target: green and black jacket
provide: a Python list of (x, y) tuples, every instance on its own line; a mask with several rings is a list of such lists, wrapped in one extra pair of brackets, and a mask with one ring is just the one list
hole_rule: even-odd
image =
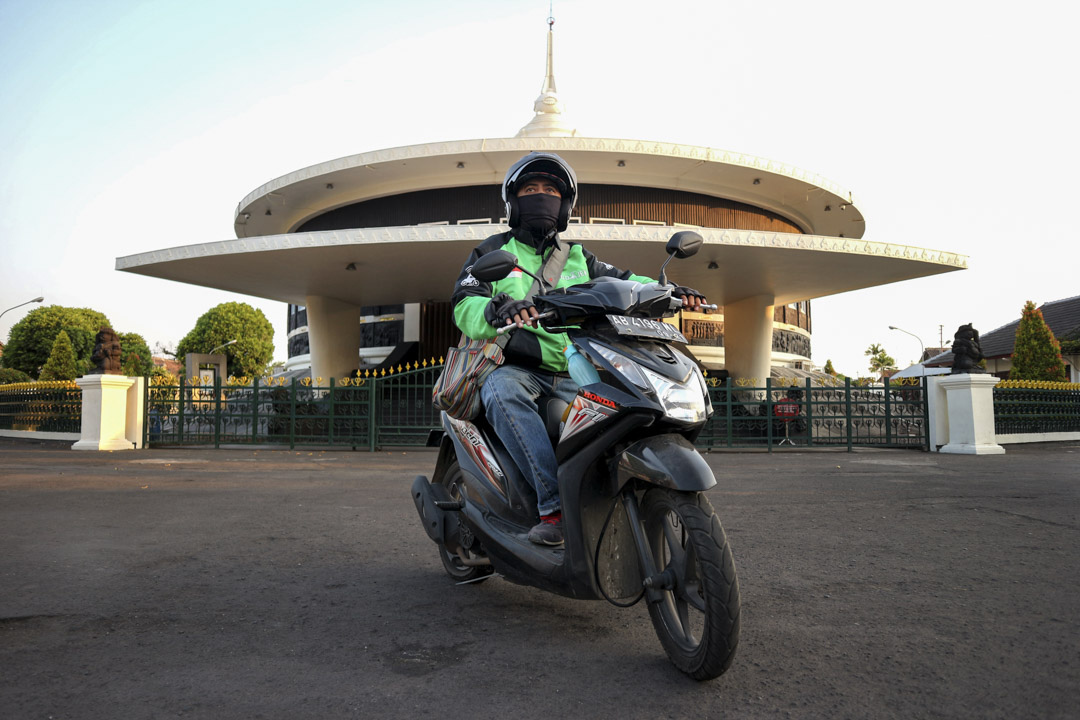
[[(504, 292), (516, 299), (524, 299), (535, 281), (526, 274), (516, 271), (504, 279), (490, 284), (472, 276), (470, 271), (477, 259), (488, 252), (501, 249), (509, 251), (518, 258), (518, 266), (540, 276), (542, 258), (547, 258), (555, 243), (567, 243), (570, 249), (562, 274), (555, 287), (559, 288), (584, 283), (596, 277), (605, 276), (646, 283), (656, 282), (650, 278), (625, 271), (599, 260), (579, 243), (562, 241), (556, 237), (545, 244), (540, 251), (534, 247), (527, 233), (520, 233), (522, 239), (517, 239), (511, 231), (489, 237), (473, 250), (463, 268), (455, 285), (451, 300), (456, 324), (467, 337), (474, 339), (495, 339), (496, 331), (485, 318), (485, 309), (494, 296)], [(552, 372), (564, 372), (568, 367), (562, 350), (570, 343), (565, 333), (550, 333), (543, 329), (527, 327), (513, 332), (505, 349), (505, 362)]]

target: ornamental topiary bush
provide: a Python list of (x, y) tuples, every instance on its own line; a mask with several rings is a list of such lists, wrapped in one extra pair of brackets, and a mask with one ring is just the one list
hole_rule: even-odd
[(82, 375), (79, 363), (69, 337), (65, 331), (61, 330), (57, 335), (52, 347), (50, 355), (42, 369), (39, 379), (43, 381), (52, 380), (73, 380)]
[(1024, 306), (1021, 319), (1017, 329), (1011, 363), (1010, 380), (1026, 380), (1060, 382), (1065, 381), (1065, 367), (1061, 357), (1061, 347), (1046, 323), (1041, 312), (1032, 301), (1027, 301)]

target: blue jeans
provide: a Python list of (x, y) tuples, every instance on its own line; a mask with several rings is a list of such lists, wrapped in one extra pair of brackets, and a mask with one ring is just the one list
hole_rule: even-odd
[(539, 414), (537, 400), (545, 396), (555, 396), (571, 404), (579, 387), (570, 378), (511, 365), (503, 365), (489, 375), (481, 388), (481, 398), (486, 417), (525, 477), (531, 481), (537, 493), (539, 514), (547, 515), (560, 510), (556, 456), (543, 419)]

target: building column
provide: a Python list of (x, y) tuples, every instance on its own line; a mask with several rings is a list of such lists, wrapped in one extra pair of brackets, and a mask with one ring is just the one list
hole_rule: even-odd
[(312, 381), (322, 378), (321, 385), (328, 385), (331, 378), (338, 379), (351, 375), (358, 367), (358, 352), (360, 341), (360, 325), (361, 307), (323, 296), (306, 296), (306, 302)]
[(724, 303), (724, 333), (725, 367), (732, 378), (756, 378), (762, 387), (771, 372), (772, 338), (774, 309), (774, 295), (759, 295), (735, 302)]

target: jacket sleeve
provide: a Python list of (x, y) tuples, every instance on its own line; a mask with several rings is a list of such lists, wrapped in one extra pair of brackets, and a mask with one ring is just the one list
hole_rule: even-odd
[(485, 253), (501, 247), (505, 241), (504, 235), (496, 235), (489, 238), (472, 250), (455, 283), (451, 298), (454, 320), (459, 329), (470, 339), (492, 339), (496, 337), (496, 330), (487, 321), (484, 316), (484, 311), (493, 296), (493, 287), (491, 283), (479, 280), (471, 274), (472, 265)]
[(652, 283), (657, 281), (646, 276), (637, 275), (629, 271), (622, 270), (610, 264), (600, 260), (591, 252), (583, 246), (581, 249), (586, 261), (590, 279), (603, 276), (612, 277), (624, 280), (630, 280), (642, 283)]

